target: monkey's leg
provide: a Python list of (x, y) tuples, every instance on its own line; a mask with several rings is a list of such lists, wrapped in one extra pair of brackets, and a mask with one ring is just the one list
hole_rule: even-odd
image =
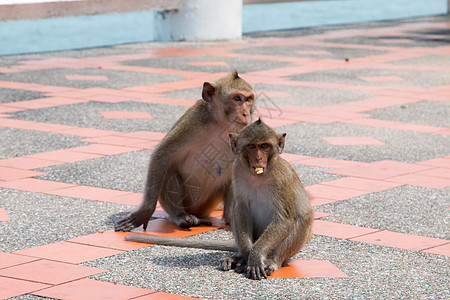
[(188, 196), (183, 179), (178, 173), (174, 172), (168, 175), (167, 182), (162, 189), (166, 191), (161, 193), (160, 203), (169, 216), (168, 220), (180, 227), (185, 227), (183, 228), (194, 226), (205, 223), (206, 221), (186, 212), (185, 208), (186, 202), (189, 202), (187, 198)]
[(225, 189), (224, 201), (223, 206), (223, 217), (222, 217), (226, 224), (231, 224), (231, 218), (233, 203), (234, 199), (232, 189), (232, 185), (230, 184), (228, 184)]
[(311, 228), (312, 220), (306, 219), (296, 221), (294, 227), (277, 247), (270, 251), (267, 257), (265, 270), (267, 275), (269, 275), (279, 268), (285, 264), (287, 260), (300, 251), (300, 250), (305, 244), (309, 240), (311, 233)]

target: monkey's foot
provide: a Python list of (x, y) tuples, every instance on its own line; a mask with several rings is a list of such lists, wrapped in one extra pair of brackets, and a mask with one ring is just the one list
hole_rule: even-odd
[[(224, 271), (228, 271), (232, 269), (236, 268), (237, 271), (238, 267), (240, 269), (243, 267), (241, 266), (246, 266), (245, 263), (245, 261), (242, 256), (232, 256), (230, 257), (222, 258), (220, 261), (219, 269)], [(242, 270), (241, 272), (237, 272), (240, 273), (245, 272)]]
[(180, 216), (174, 217), (169, 216), (169, 220), (178, 226), (184, 228), (188, 228), (193, 226), (202, 225), (206, 225), (211, 226), (212, 222), (208, 220), (204, 219), (200, 219), (193, 215), (185, 214)]
[(119, 220), (115, 227), (115, 231), (122, 231), (127, 232), (143, 224), (144, 224), (144, 231), (147, 227), (147, 225), (151, 215), (151, 213), (146, 214), (140, 211), (136, 211), (131, 213), (127, 216)]
[(273, 261), (268, 259), (267, 263), (265, 267), (265, 272), (267, 276), (269, 276), (275, 271), (279, 269), (279, 266)]

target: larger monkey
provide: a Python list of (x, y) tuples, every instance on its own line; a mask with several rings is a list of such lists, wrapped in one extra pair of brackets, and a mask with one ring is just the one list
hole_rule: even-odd
[(235, 246), (231, 243), (219, 241), (192, 241), (181, 239), (143, 235), (131, 235), (126, 237), (127, 240), (168, 245), (213, 249), (230, 251), (237, 250), (239, 254), (221, 260), (220, 265), (221, 270), (229, 270), (235, 268), (237, 272), (246, 273), (247, 277), (258, 280), (266, 277), (285, 263), (292, 256), (300, 250), (310, 237), (313, 214), (308, 195), (295, 171), (289, 163), (279, 156), (284, 148), (286, 134), (277, 135), (275, 131), (259, 120), (244, 128), (239, 134), (233, 133), (229, 134), (232, 151), (238, 156), (233, 165), (232, 186), (234, 201), (231, 216), (231, 223), (235, 239)]
[(129, 231), (143, 224), (145, 230), (158, 202), (158, 198), (163, 209), (168, 213), (170, 221), (181, 227), (187, 227), (197, 225), (215, 208), (220, 199), (224, 199), (224, 219), (229, 223), (229, 200), (231, 196), (228, 192), (231, 181), (231, 164), (233, 159), (228, 142), (228, 134), (239, 131), (251, 121), (251, 115), (254, 109), (255, 96), (252, 87), (235, 72), (213, 83), (205, 82), (202, 91), (202, 99), (197, 101), (175, 124), (153, 152), (149, 165), (144, 198), (139, 208), (120, 220), (115, 227), (115, 231)]

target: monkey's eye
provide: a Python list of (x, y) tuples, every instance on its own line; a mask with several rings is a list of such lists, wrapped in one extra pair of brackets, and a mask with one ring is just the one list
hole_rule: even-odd
[(254, 100), (252, 99), (254, 98), (250, 97), (246, 99), (247, 102), (251, 102)]
[(249, 144), (247, 145), (248, 149), (255, 149), (256, 147), (256, 145), (254, 144)]
[(269, 147), (269, 144), (267, 143), (263, 143), (260, 147), (263, 149), (265, 149)]
[(233, 97), (234, 100), (238, 102), (240, 102), (242, 100), (240, 96), (238, 95), (237, 95)]

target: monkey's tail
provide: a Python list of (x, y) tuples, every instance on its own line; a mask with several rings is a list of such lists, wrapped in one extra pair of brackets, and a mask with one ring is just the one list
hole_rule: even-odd
[(209, 250), (219, 250), (224, 251), (237, 252), (237, 248), (234, 241), (230, 240), (226, 241), (216, 240), (199, 240), (180, 238), (157, 236), (145, 234), (131, 234), (127, 236), (126, 235), (125, 240), (130, 241), (144, 243), (180, 247), (197, 248)]

